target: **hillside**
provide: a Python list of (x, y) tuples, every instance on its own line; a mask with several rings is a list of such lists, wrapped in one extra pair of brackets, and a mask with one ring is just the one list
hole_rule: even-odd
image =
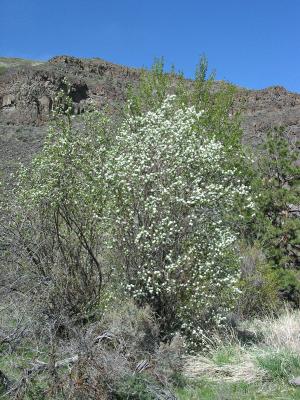
[[(140, 70), (110, 63), (101, 59), (82, 59), (66, 56), (57, 56), (46, 62), (40, 62), (18, 59), (0, 59), (0, 67), (4, 67), (0, 76), (0, 167), (4, 173), (13, 171), (16, 163), (28, 161), (40, 148), (47, 130), (47, 125), (54, 97), (63, 86), (64, 77), (71, 83), (71, 92), (75, 115), (84, 112), (86, 106), (91, 99), (100, 109), (107, 104), (117, 108), (119, 103), (124, 101), (128, 84), (134, 85), (138, 82), (141, 72)], [(300, 138), (300, 94), (290, 93), (282, 87), (272, 87), (260, 90), (254, 90), (238, 89), (234, 112), (241, 111), (244, 136), (244, 142), (256, 145), (272, 126), (285, 126), (292, 138)]]
[[(300, 299), (300, 242), (298, 141), (300, 134), (300, 94), (290, 93), (280, 86), (255, 91), (239, 88), (222, 81), (206, 80), (206, 60), (202, 57), (195, 81), (165, 71), (159, 62), (148, 72), (113, 64), (100, 59), (81, 59), (59, 55), (46, 62), (1, 58), (0, 96), (0, 398), (17, 400), (47, 399), (134, 400), (199, 400), (299, 399), (300, 365), (299, 317)], [(17, 184), (15, 174), (20, 164), (25, 164)], [(103, 112), (91, 112), (90, 103)]]
[(37, 61), (24, 59), (20, 58), (16, 58), (0, 57), (0, 75), (6, 71), (7, 69), (19, 66), (32, 66), (39, 65), (43, 63), (42, 61)]

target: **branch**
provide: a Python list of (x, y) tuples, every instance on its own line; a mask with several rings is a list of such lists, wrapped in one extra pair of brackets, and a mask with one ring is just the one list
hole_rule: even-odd
[[(52, 369), (57, 369), (68, 365), (73, 364), (78, 361), (78, 355), (74, 355), (74, 356), (55, 362), (54, 365), (49, 364), (41, 361), (39, 361), (30, 368), (25, 370), (21, 379), (6, 392), (7, 395), (14, 395), (16, 399), (21, 399), (26, 389), (26, 385), (38, 374), (44, 371)], [(0, 380), (1, 378), (1, 370), (0, 372)], [(8, 389), (11, 385), (7, 385)]]

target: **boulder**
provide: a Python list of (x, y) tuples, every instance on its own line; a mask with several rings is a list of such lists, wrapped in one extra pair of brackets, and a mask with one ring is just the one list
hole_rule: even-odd
[(49, 115), (50, 112), (52, 107), (52, 102), (51, 98), (45, 95), (38, 99), (39, 106), (39, 110), (41, 114), (44, 114)]

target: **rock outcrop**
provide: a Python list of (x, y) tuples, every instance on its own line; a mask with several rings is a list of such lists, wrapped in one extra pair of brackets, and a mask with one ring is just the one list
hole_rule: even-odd
[[(5, 72), (0, 75), (0, 168), (5, 172), (14, 170), (16, 163), (20, 161), (26, 162), (41, 147), (54, 100), (59, 90), (63, 88), (66, 80), (70, 83), (74, 114), (79, 114), (85, 111), (86, 107), (90, 100), (99, 108), (107, 104), (116, 107), (124, 101), (128, 85), (135, 85), (139, 80), (141, 72), (140, 70), (113, 64), (100, 59), (82, 59), (66, 56), (57, 56), (44, 63), (22, 64), (7, 68)], [(268, 130), (274, 126), (285, 126), (292, 138), (300, 138), (300, 94), (291, 93), (281, 87), (271, 87), (263, 90), (251, 90), (239, 89), (235, 102), (235, 111), (241, 111), (245, 142), (254, 145), (260, 142)]]
[(49, 62), (34, 66), (20, 66), (8, 69), (0, 78), (0, 123), (20, 125), (30, 125), (34, 126), (43, 124), (48, 120), (50, 111), (57, 92), (65, 86), (66, 79), (71, 86), (71, 95), (74, 105), (74, 112), (79, 113), (84, 111), (88, 99), (92, 99), (95, 104), (101, 108), (104, 104), (122, 101), (128, 84), (138, 80), (140, 71), (112, 64), (99, 59), (91, 60), (83, 60), (72, 57), (60, 56), (52, 58)]
[(242, 124), (244, 132), (244, 140), (249, 143), (254, 144), (261, 142), (267, 131), (273, 127), (284, 126), (292, 138), (300, 140), (300, 94), (288, 92), (284, 87), (276, 86), (260, 90), (242, 90), (237, 97), (235, 106), (237, 111), (240, 110), (242, 115)]

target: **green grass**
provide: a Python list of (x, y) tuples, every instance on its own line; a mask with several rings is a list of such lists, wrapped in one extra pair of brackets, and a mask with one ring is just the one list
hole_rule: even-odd
[(232, 345), (229, 345), (225, 346), (225, 345), (216, 349), (212, 352), (211, 357), (212, 361), (217, 365), (220, 366), (228, 364), (232, 364), (240, 361), (241, 359), (241, 354), (240, 350), (241, 349), (236, 346)]
[(20, 348), (13, 352), (12, 353), (8, 351), (0, 353), (0, 369), (6, 374), (13, 379), (19, 379), (23, 369), (30, 368), (30, 362), (36, 358), (42, 361), (47, 361), (46, 359), (40, 351), (35, 351), (31, 348), (27, 347), (28, 348)]
[[(18, 382), (21, 378), (24, 370), (32, 367), (32, 363), (36, 360), (47, 362), (49, 362), (49, 349), (32, 346), (33, 343), (29, 342), (17, 348), (12, 352), (7, 349), (0, 349), (0, 370), (13, 382)], [(27, 400), (41, 400), (45, 399), (45, 392), (48, 390), (51, 383), (48, 373), (45, 371), (38, 374), (25, 385), (26, 390), (23, 395), (22, 399)], [(64, 379), (68, 371), (67, 367), (59, 369), (57, 377)], [(5, 396), (3, 392), (1, 394), (1, 387), (0, 389), (0, 400), (8, 400), (12, 397)], [(64, 400), (57, 393), (53, 399), (54, 400)]]
[(271, 400), (300, 400), (300, 389), (281, 384), (249, 384), (244, 382), (232, 383), (224, 383), (204, 381), (200, 381), (196, 383), (193, 383), (186, 387), (178, 389), (176, 393), (178, 400)]
[[(270, 399), (279, 400), (300, 400), (300, 389), (289, 384), (289, 380), (294, 377), (300, 376), (300, 357), (297, 353), (285, 348), (278, 349), (270, 347), (243, 346), (227, 344), (227, 346), (223, 345), (212, 350), (207, 357), (212, 363), (207, 365), (207, 372), (204, 368), (199, 376), (203, 378), (197, 381), (193, 380), (188, 384), (183, 387), (177, 389), (177, 395), (179, 400), (264, 400)], [(246, 356), (250, 356), (254, 363), (254, 368), (263, 372), (263, 374), (258, 374), (251, 383), (241, 380), (238, 381), (234, 380), (235, 373), (243, 366), (237, 367)], [(215, 369), (214, 366), (221, 367), (226, 367), (226, 371), (232, 371), (232, 376), (221, 373), (222, 369)]]
[(299, 338), (300, 322), (300, 316), (299, 311), (292, 311), (286, 310), (277, 318), (273, 317), (249, 321), (248, 329), (257, 334), (260, 339), (257, 343), (250, 345), (243, 345), (237, 340), (230, 337), (226, 340), (217, 340), (210, 352), (203, 355), (196, 356), (186, 360), (187, 368), (183, 371), (186, 377), (191, 378), (186, 385), (176, 389), (178, 400), (296, 400), (300, 400), (300, 387), (293, 386), (288, 382), (293, 378), (300, 376), (300, 342)]
[(266, 371), (271, 379), (276, 380), (281, 379), (287, 381), (293, 377), (300, 375), (300, 359), (299, 355), (293, 353), (285, 350), (280, 350), (282, 351), (273, 352), (257, 357), (258, 366)]

